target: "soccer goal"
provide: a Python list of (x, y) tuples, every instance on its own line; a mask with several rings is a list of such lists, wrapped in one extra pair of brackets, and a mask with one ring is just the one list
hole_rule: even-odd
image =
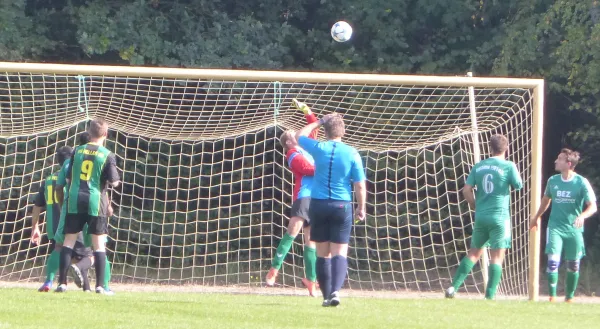
[[(509, 159), (516, 163), (526, 184), (521, 191), (512, 193), (513, 243), (506, 260), (500, 294), (538, 298), (539, 232), (528, 232), (528, 218), (537, 208), (541, 194), (541, 155), (543, 80), (502, 78), (447, 77), (317, 73), (0, 63), (0, 168), (1, 172), (0, 225), (0, 281), (40, 281), (48, 244), (34, 248), (29, 242), (32, 201), (42, 178), (59, 168), (52, 166), (54, 150), (63, 145), (74, 145), (90, 118), (103, 117), (112, 125), (106, 146), (116, 154), (124, 183), (111, 194), (115, 215), (110, 222), (109, 256), (113, 263), (113, 282), (216, 285), (260, 285), (289, 219), (292, 178), (277, 138), (285, 129), (298, 129), (304, 125), (303, 116), (291, 107), (292, 97), (308, 103), (318, 115), (336, 111), (343, 114), (347, 130), (345, 141), (361, 151), (368, 179), (367, 222), (355, 225), (351, 242), (347, 287), (354, 290), (439, 291), (448, 286), (461, 257), (466, 254), (475, 216), (459, 192), (473, 163), (489, 155), (487, 143), (491, 134), (504, 133), (510, 140)], [(301, 240), (299, 236), (280, 272), (278, 285), (298, 288), (303, 274)], [(484, 290), (485, 267), (477, 266), (460, 292), (478, 294)]]

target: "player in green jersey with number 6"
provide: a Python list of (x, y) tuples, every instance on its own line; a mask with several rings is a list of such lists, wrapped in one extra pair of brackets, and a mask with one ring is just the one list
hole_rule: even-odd
[(566, 290), (565, 302), (572, 302), (579, 278), (579, 270), (580, 260), (585, 254), (583, 234), (584, 221), (597, 211), (596, 198), (593, 190), (587, 179), (573, 171), (580, 159), (580, 154), (569, 149), (562, 149), (555, 162), (555, 170), (561, 173), (549, 178), (545, 190), (538, 212), (529, 224), (531, 229), (539, 227), (540, 218), (551, 203), (552, 207), (547, 229), (546, 253), (548, 258), (547, 265), (547, 270), (549, 289), (549, 298), (552, 303), (555, 299), (558, 280), (558, 270), (563, 252), (567, 267)]
[[(466, 184), (463, 189), (463, 194), (471, 208), (475, 210), (475, 222), (471, 240), (471, 247), (466, 256), (461, 261), (459, 267), (452, 280), (452, 286), (445, 291), (446, 298), (452, 298), (483, 253), (484, 247), (489, 246), (491, 251), (491, 258), (488, 270), (489, 276), (485, 294), (485, 299), (494, 299), (502, 273), (502, 266), (506, 249), (511, 245), (510, 193), (511, 187), (516, 190), (522, 189), (523, 184), (517, 168), (513, 162), (506, 160), (506, 153), (508, 149), (508, 141), (505, 136), (498, 134), (491, 137), (489, 144), (492, 156), (474, 165), (467, 179)], [(475, 187), (477, 192), (472, 192)]]

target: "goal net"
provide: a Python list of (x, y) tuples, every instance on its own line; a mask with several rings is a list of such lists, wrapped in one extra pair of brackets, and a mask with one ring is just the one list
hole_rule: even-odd
[[(113, 282), (218, 285), (260, 285), (287, 225), (291, 206), (292, 178), (277, 138), (285, 129), (299, 129), (305, 124), (302, 114), (290, 106), (293, 97), (309, 104), (318, 116), (333, 111), (342, 112), (346, 125), (345, 141), (360, 150), (368, 180), (367, 218), (364, 224), (355, 224), (350, 245), (347, 287), (354, 290), (439, 291), (446, 287), (469, 245), (475, 215), (459, 193), (476, 158), (489, 156), (487, 143), (491, 134), (502, 133), (510, 139), (509, 159), (517, 164), (525, 184), (523, 190), (511, 193), (513, 247), (508, 251), (500, 294), (524, 296), (532, 293), (529, 276), (536, 273), (536, 258), (530, 259), (530, 243), (536, 251), (536, 233), (530, 238), (527, 219), (540, 196), (540, 130), (542, 80), (447, 77), (394, 76), (87, 66), (0, 63), (0, 180), (0, 281), (41, 281), (49, 243), (36, 247), (29, 243), (33, 199), (42, 179), (59, 168), (53, 165), (54, 152), (63, 145), (73, 146), (90, 118), (105, 117), (111, 127), (106, 146), (115, 153), (124, 184), (110, 193), (115, 213), (110, 222), (109, 257), (113, 263)], [(280, 272), (277, 285), (300, 288), (303, 275), (302, 245), (298, 237)], [(461, 291), (476, 294), (484, 291), (482, 267), (477, 265)]]

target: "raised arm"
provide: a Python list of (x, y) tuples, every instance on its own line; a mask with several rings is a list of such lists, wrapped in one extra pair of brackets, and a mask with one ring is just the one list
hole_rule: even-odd
[[(307, 124), (310, 124), (318, 121), (317, 117), (314, 115), (312, 111), (308, 105), (302, 102), (301, 102), (294, 98), (292, 101), (293, 106), (304, 113)], [(312, 139), (317, 139), (318, 132), (318, 128), (313, 130), (306, 136), (307, 136)]]
[(309, 124), (304, 127), (298, 131), (296, 133), (295, 138), (300, 141), (300, 137), (306, 137), (310, 135), (312, 131), (319, 128), (322, 124), (323, 119), (322, 119), (315, 122)]

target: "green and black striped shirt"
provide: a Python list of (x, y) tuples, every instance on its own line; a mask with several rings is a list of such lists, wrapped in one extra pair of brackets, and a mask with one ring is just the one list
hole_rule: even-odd
[(72, 214), (88, 214), (92, 216), (106, 217), (108, 213), (108, 209), (109, 205), (108, 200), (105, 196), (107, 192), (107, 183), (112, 183), (119, 180), (115, 156), (109, 150), (102, 146), (94, 143), (89, 143), (75, 148), (67, 174), (70, 179), (70, 184), (68, 194), (67, 209), (67, 213)]
[(58, 172), (50, 175), (42, 182), (35, 201), (35, 205), (39, 207), (46, 207), (46, 213), (45, 217), (46, 221), (46, 230), (51, 240), (54, 235), (58, 227), (60, 216), (60, 207), (56, 197), (56, 189), (58, 176)]

